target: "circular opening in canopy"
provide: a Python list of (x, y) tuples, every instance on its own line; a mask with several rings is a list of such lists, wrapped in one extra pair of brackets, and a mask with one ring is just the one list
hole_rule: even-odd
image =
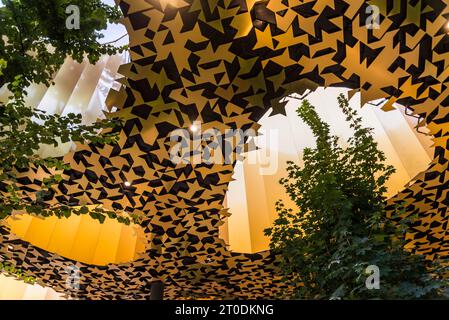
[(133, 261), (139, 257), (139, 254), (145, 251), (147, 242), (144, 233), (143, 228), (136, 224), (126, 225), (120, 223), (116, 220), (108, 218), (102, 223), (95, 219), (91, 218), (89, 214), (79, 216), (73, 215), (68, 218), (60, 218), (55, 217), (41, 218), (25, 214), (14, 217), (10, 217), (7, 221), (7, 225), (11, 228), (11, 232), (15, 234), (23, 240), (28, 242), (37, 247), (73, 260), (94, 265), (106, 265), (110, 263), (118, 264)]

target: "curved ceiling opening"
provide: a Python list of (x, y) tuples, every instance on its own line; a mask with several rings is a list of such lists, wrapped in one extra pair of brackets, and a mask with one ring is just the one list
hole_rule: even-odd
[(50, 252), (55, 253), (67, 258), (89, 264), (96, 265), (106, 265), (110, 263), (124, 263), (133, 261), (137, 259), (141, 253), (145, 252), (147, 244), (143, 228), (136, 224), (132, 224), (128, 226), (120, 223), (116, 220), (108, 218), (102, 223), (92, 218), (88, 214), (79, 216), (73, 215), (68, 218), (60, 218), (55, 217), (41, 218), (25, 214), (8, 218), (6, 222), (11, 229), (12, 233), (35, 246)]
[[(275, 202), (281, 199), (288, 205), (295, 208), (278, 181), (286, 175), (286, 161), (301, 163), (303, 148), (315, 146), (315, 140), (310, 129), (295, 113), (301, 101), (294, 99), (289, 99), (286, 109), (286, 116), (280, 115), (269, 117), (270, 111), (260, 120), (262, 136), (256, 138), (256, 145), (261, 149), (252, 152), (258, 156), (247, 157), (245, 161), (236, 163), (234, 175), (229, 187), (224, 205), (232, 215), (221, 228), (222, 237), (233, 251), (252, 253), (269, 249), (269, 238), (264, 235), (264, 229), (270, 227), (276, 218)], [(360, 95), (355, 95), (350, 101), (350, 105), (358, 111), (366, 127), (374, 128), (374, 135), (380, 149), (385, 153), (388, 163), (396, 167), (396, 172), (388, 182), (388, 196), (393, 196), (418, 174), (427, 168), (432, 159), (433, 150), (431, 137), (416, 131), (417, 119), (406, 115), (404, 108), (398, 105), (394, 111), (385, 112), (378, 106), (367, 105), (360, 109)], [(310, 94), (307, 98), (316, 109), (321, 118), (330, 125), (332, 134), (339, 136), (343, 146), (345, 141), (351, 136), (352, 132), (338, 106), (337, 98), (340, 93), (347, 94), (348, 89), (330, 88), (320, 88)], [(258, 160), (250, 162), (249, 158)]]

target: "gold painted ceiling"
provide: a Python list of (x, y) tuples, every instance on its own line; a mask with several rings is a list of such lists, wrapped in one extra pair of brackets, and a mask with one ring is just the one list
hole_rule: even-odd
[[(362, 103), (381, 98), (389, 99), (383, 110), (390, 110), (395, 102), (411, 108), (434, 137), (435, 157), (428, 170), (416, 176), (406, 189), (391, 199), (390, 203), (406, 201), (408, 214), (418, 214), (418, 219), (409, 231), (410, 248), (427, 256), (447, 255), (447, 188), (448, 86), (449, 40), (447, 27), (448, 1), (436, 0), (407, 1), (279, 0), (262, 1), (248, 0), (118, 0), (130, 38), (131, 62), (120, 67), (122, 89), (110, 92), (107, 102), (110, 108), (118, 108), (114, 115), (127, 119), (116, 146), (78, 145), (77, 150), (64, 157), (73, 169), (64, 172), (64, 178), (47, 203), (99, 204), (108, 209), (138, 213), (144, 216), (141, 226), (148, 242), (147, 250), (132, 262), (102, 266), (73, 261), (27, 243), (5, 228), (0, 229), (0, 257), (33, 275), (57, 291), (80, 298), (95, 299), (149, 298), (152, 280), (164, 280), (167, 298), (275, 298), (290, 290), (280, 280), (275, 257), (269, 252), (242, 254), (229, 251), (219, 235), (219, 228), (227, 214), (223, 201), (233, 174), (234, 163), (246, 149), (235, 147), (230, 164), (202, 163), (173, 163), (169, 157), (171, 145), (170, 133), (179, 128), (189, 129), (193, 123), (200, 123), (203, 129), (213, 128), (224, 136), (231, 129), (259, 129), (258, 120), (272, 107), (274, 114), (284, 113), (284, 103), (278, 102), (287, 95), (323, 86), (337, 86), (350, 88), (361, 93)], [(42, 179), (48, 172), (40, 166), (22, 173), (23, 194), (33, 199)], [(76, 264), (81, 270), (81, 285), (78, 291), (66, 286), (66, 268)], [(369, 4), (380, 7), (381, 17), (379, 29), (368, 29), (366, 9)]]

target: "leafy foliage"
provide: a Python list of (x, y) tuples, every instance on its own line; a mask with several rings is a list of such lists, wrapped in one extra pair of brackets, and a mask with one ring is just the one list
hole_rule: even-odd
[(34, 285), (34, 284), (38, 282), (38, 279), (37, 279), (18, 268), (13, 265), (9, 264), (10, 263), (0, 261), (0, 273), (4, 273), (8, 275), (13, 276), (18, 279), (19, 279), (28, 284)]
[[(119, 119), (101, 120), (91, 125), (83, 125), (81, 115), (69, 114), (65, 116), (51, 115), (25, 104), (26, 88), (32, 83), (43, 83), (50, 86), (54, 75), (68, 55), (80, 63), (86, 56), (93, 64), (104, 54), (113, 54), (126, 49), (101, 44), (97, 41), (102, 37), (100, 30), (105, 29), (108, 22), (117, 22), (120, 16), (118, 9), (104, 4), (99, 0), (3, 0), (4, 7), (0, 8), (0, 87), (6, 85), (11, 93), (9, 101), (0, 105), (0, 220), (16, 213), (27, 213), (45, 217), (54, 215), (58, 217), (68, 217), (72, 214), (89, 214), (93, 218), (103, 222), (107, 216), (129, 225), (132, 220), (139, 221), (137, 216), (129, 217), (97, 207), (89, 208), (82, 206), (74, 207), (74, 203), (48, 204), (46, 200), (51, 199), (55, 186), (62, 182), (64, 170), (71, 169), (59, 158), (40, 158), (36, 153), (42, 145), (55, 145), (70, 141), (97, 144), (111, 144), (116, 142), (122, 123)], [(19, 173), (43, 165), (49, 173), (43, 182), (40, 190), (24, 193), (18, 186)], [(68, 16), (65, 11), (67, 5), (76, 5), (81, 9), (80, 30), (68, 30), (65, 23)]]
[[(113, 54), (126, 48), (116, 48), (110, 44), (103, 45), (98, 42), (103, 36), (99, 31), (106, 28), (108, 22), (116, 23), (120, 17), (119, 9), (104, 4), (99, 0), (2, 0), (4, 7), (0, 8), (0, 56), (6, 63), (0, 76), (0, 87), (7, 83), (12, 84), (20, 75), (22, 89), (33, 83), (44, 83), (48, 85), (56, 71), (60, 68), (67, 56), (71, 56), (75, 61), (82, 62), (85, 55), (91, 63), (95, 63), (104, 54)], [(80, 29), (66, 29), (67, 14), (65, 9), (70, 5), (77, 5), (80, 10)]]
[[(372, 135), (372, 129), (362, 127), (361, 118), (349, 106), (347, 99), (342, 94), (338, 99), (339, 105), (355, 135), (347, 141), (347, 148), (340, 147), (338, 138), (330, 134), (329, 125), (322, 121), (308, 101), (304, 100), (296, 112), (312, 130), (316, 140), (316, 147), (304, 149), (303, 166), (288, 162), (288, 177), (280, 181), (297, 207), (297, 211), (286, 207), (282, 201), (277, 202), (276, 209), (279, 216), (272, 228), (265, 231), (271, 238), (271, 248), (280, 253), (286, 278), (297, 286), (294, 298), (313, 299), (395, 299), (432, 298), (442, 296), (448, 284), (442, 277), (446, 269), (438, 262), (432, 262), (404, 250), (406, 229), (414, 217), (400, 218), (402, 211), (399, 206), (395, 217), (387, 217), (385, 209), (385, 184), (394, 171), (393, 167), (385, 164), (385, 155), (379, 149)], [(380, 288), (369, 290), (366, 285), (367, 267), (374, 265), (380, 269)]]

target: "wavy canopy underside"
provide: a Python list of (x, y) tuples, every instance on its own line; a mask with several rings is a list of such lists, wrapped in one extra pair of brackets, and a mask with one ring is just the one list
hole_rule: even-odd
[[(278, 102), (287, 95), (323, 86), (347, 87), (361, 92), (362, 103), (381, 98), (389, 99), (383, 110), (389, 111), (396, 102), (410, 107), (434, 137), (436, 151), (434, 159), (428, 170), (418, 175), (406, 189), (390, 200), (390, 204), (405, 200), (408, 214), (417, 213), (419, 218), (409, 231), (410, 248), (425, 255), (447, 255), (447, 202), (448, 112), (449, 39), (447, 32), (448, 1), (436, 0), (407, 1), (317, 0), (274, 0), (266, 1), (244, 0), (118, 0), (130, 38), (131, 62), (120, 67), (122, 89), (110, 92), (107, 102), (110, 108), (117, 107), (115, 114), (127, 120), (116, 146), (79, 145), (76, 151), (64, 157), (73, 170), (67, 171), (49, 203), (66, 202), (81, 204), (101, 204), (106, 208), (144, 214), (142, 225), (149, 243), (148, 249), (139, 259), (126, 264), (95, 266), (73, 261), (30, 245), (4, 229), (0, 229), (0, 257), (15, 263), (56, 290), (79, 298), (102, 299), (148, 298), (152, 280), (164, 280), (168, 298), (273, 298), (291, 289), (281, 282), (275, 256), (269, 253), (241, 254), (229, 251), (220, 237), (218, 229), (227, 213), (223, 200), (233, 173), (233, 164), (174, 164), (170, 159), (170, 132), (179, 128), (188, 128), (197, 120), (204, 129), (214, 128), (223, 134), (229, 129), (259, 129), (257, 122), (271, 107), (274, 114), (283, 113), (284, 103)], [(30, 196), (39, 188), (38, 181), (47, 174), (45, 168), (39, 167), (23, 173), (24, 194)], [(66, 268), (74, 264), (81, 268), (81, 286), (78, 291), (66, 287)], [(379, 29), (366, 28), (368, 4), (378, 5), (381, 13)], [(132, 187), (124, 190), (123, 183), (132, 180)], [(244, 150), (234, 148), (234, 160)]]

